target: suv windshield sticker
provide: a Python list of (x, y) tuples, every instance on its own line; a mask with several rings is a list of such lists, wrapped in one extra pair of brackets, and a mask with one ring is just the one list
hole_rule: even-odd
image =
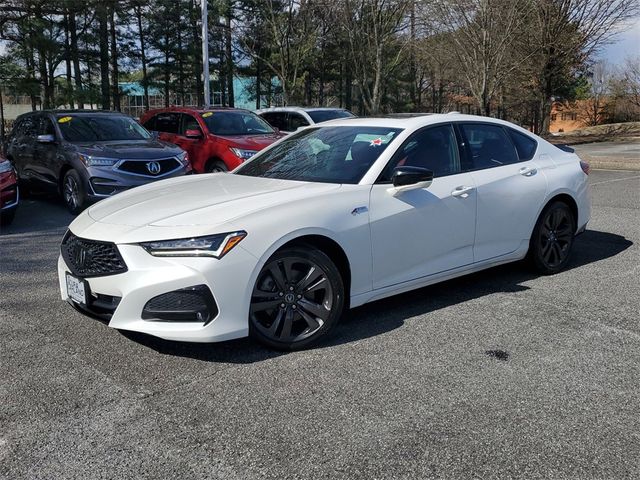
[(68, 122), (72, 120), (72, 117), (70, 116), (65, 116), (58, 119), (58, 123), (64, 123)]
[(203, 118), (207, 118), (213, 115), (213, 112), (206, 112), (201, 115)]

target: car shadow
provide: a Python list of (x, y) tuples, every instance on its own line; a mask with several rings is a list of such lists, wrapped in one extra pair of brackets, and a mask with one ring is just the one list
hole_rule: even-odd
[[(370, 303), (346, 312), (331, 336), (314, 348), (319, 349), (329, 348), (354, 342), (386, 333), (399, 328), (407, 319), (491, 294), (523, 291), (531, 288), (521, 284), (538, 276), (523, 261), (496, 267), (483, 271)], [(274, 358), (284, 354), (265, 348), (248, 338), (212, 344), (172, 342), (143, 334), (121, 331), (126, 337), (161, 354), (181, 356), (209, 362), (250, 363)], [(588, 230), (577, 238), (567, 271), (616, 256), (634, 244), (623, 236), (610, 233)]]

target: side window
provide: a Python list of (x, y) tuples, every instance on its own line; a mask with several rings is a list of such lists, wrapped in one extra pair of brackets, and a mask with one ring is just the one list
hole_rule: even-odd
[(282, 112), (269, 112), (262, 114), (262, 118), (266, 120), (268, 123), (274, 127), (284, 131), (288, 131), (287, 126), (286, 117), (286, 113)]
[(475, 170), (484, 169), (516, 163), (519, 161), (517, 153), (511, 140), (503, 127), (497, 125), (481, 124), (462, 124), (461, 128), (466, 139), (472, 158), (470, 169)]
[(425, 168), (434, 171), (434, 177), (440, 177), (453, 174), (460, 173), (460, 161), (455, 132), (452, 125), (446, 124), (423, 129), (410, 136), (395, 154), (385, 169), (380, 180), (384, 182), (390, 181), (395, 167), (408, 166), (413, 166)]
[(38, 135), (53, 135), (55, 138), (56, 134), (55, 129), (53, 123), (49, 117), (43, 116), (41, 119), (39, 127)]
[(38, 129), (38, 124), (36, 123), (38, 119), (35, 115), (30, 115), (22, 120), (19, 126), (19, 130), (17, 133), (17, 137), (36, 137)]
[(538, 146), (536, 141), (528, 136), (509, 128), (507, 130), (514, 144), (518, 154), (520, 161), (526, 161), (531, 160), (534, 156)]
[(193, 116), (186, 114), (182, 114), (182, 126), (180, 134), (185, 135), (187, 130), (197, 130), (201, 131), (202, 130), (197, 120)]
[(178, 113), (168, 112), (159, 114), (155, 118), (155, 130), (161, 132), (177, 134), (179, 133), (180, 125), (180, 114)]
[(310, 125), (309, 124), (308, 121), (301, 115), (297, 113), (289, 113), (289, 126), (287, 131), (296, 131), (298, 128)]
[(151, 118), (146, 121), (143, 125), (147, 130), (152, 131), (157, 131), (156, 127), (155, 129), (156, 120), (156, 116), (152, 116)]

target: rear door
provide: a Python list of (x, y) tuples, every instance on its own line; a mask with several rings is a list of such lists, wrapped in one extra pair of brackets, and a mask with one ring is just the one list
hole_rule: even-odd
[(519, 155), (509, 133), (509, 129), (500, 124), (478, 123), (460, 123), (459, 127), (465, 142), (466, 162), (465, 167), (470, 172), (477, 189), (477, 220), (474, 259), (477, 262), (512, 253), (529, 240), (541, 205), (546, 196), (547, 185), (546, 178), (535, 162), (534, 150), (529, 156)]
[(34, 170), (34, 150), (38, 126), (38, 115), (27, 115), (20, 120), (11, 143), (11, 154), (19, 174), (20, 178), (29, 180), (38, 178)]
[(58, 173), (60, 170), (57, 153), (59, 146), (59, 138), (52, 120), (45, 113), (39, 118), (37, 135), (52, 135), (55, 141), (46, 143), (34, 142), (34, 169), (38, 171), (38, 175), (43, 182), (50, 184), (56, 188), (58, 184)]

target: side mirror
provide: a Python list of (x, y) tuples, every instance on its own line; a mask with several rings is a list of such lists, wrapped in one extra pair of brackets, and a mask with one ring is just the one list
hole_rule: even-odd
[(48, 134), (44, 135), (38, 135), (36, 139), (38, 143), (45, 143), (43, 144), (50, 143), (55, 143), (55, 136), (51, 134)]
[(196, 139), (197, 138), (201, 138), (202, 136), (202, 132), (198, 129), (189, 129), (185, 131), (185, 136), (188, 138)]
[(394, 168), (392, 179), (394, 193), (415, 189), (426, 188), (430, 186), (433, 180), (433, 171), (422, 167), (406, 166), (403, 166)]

